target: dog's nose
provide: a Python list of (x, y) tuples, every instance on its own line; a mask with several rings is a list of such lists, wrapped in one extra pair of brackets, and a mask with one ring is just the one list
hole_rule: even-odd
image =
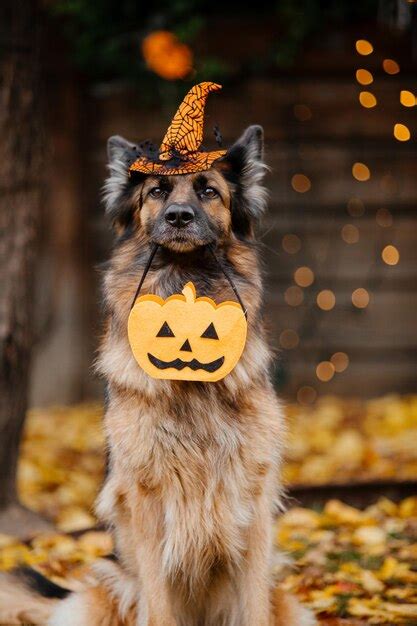
[(171, 225), (178, 228), (182, 228), (186, 226), (194, 220), (195, 214), (193, 209), (189, 205), (171, 204), (165, 212), (165, 220)]

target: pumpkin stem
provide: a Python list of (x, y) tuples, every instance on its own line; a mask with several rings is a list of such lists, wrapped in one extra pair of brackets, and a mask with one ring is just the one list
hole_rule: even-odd
[(192, 282), (188, 282), (184, 287), (182, 291), (183, 295), (184, 295), (187, 303), (191, 303), (195, 301), (196, 297), (196, 292), (194, 284)]

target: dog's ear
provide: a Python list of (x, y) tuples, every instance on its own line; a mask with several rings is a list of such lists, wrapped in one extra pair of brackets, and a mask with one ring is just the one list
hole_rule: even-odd
[[(134, 185), (129, 177), (129, 167), (138, 155), (138, 147), (117, 134), (109, 138), (107, 145), (108, 165), (109, 175), (104, 184), (103, 191), (103, 198), (107, 214), (114, 225), (125, 226), (129, 224), (133, 216), (134, 208), (132, 201), (132, 193)], [(137, 176), (134, 181), (137, 183)]]
[(265, 174), (268, 169), (263, 160), (263, 128), (258, 125), (252, 125), (245, 130), (241, 136), (228, 150), (224, 158), (218, 162), (218, 167), (232, 184), (234, 188), (232, 207), (232, 226), (235, 233), (245, 237), (251, 233), (253, 223), (259, 219), (266, 207), (267, 193), (262, 183)]

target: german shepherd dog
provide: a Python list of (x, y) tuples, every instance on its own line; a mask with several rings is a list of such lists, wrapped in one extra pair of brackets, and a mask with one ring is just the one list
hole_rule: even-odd
[[(42, 580), (38, 573), (27, 572), (15, 578), (3, 576), (0, 588), (0, 622), (11, 624), (26, 622), (62, 626), (311, 626), (316, 620), (291, 596), (274, 589), (271, 581), (273, 516), (282, 503), (280, 469), (285, 430), (281, 410), (268, 375), (270, 360), (262, 319), (262, 281), (254, 228), (265, 206), (262, 127), (250, 126), (221, 160), (203, 173), (170, 176), (129, 178), (128, 171), (134, 145), (119, 137), (111, 137), (108, 146), (110, 175), (105, 185), (106, 210), (116, 230), (115, 245), (104, 276), (105, 325), (97, 367), (108, 383), (108, 397), (104, 423), (109, 452), (109, 473), (98, 500), (97, 514), (113, 531), (116, 557), (95, 564), (93, 585), (71, 593)], [(180, 291), (188, 280), (193, 282), (199, 295), (210, 296), (216, 303), (236, 299), (230, 285), (208, 249), (210, 245), (229, 273), (248, 311), (248, 339), (241, 361), (228, 376), (216, 383), (159, 380), (151, 378), (137, 365), (128, 342), (127, 322), (132, 300), (153, 244), (160, 245), (141, 292), (157, 294), (164, 298)]]

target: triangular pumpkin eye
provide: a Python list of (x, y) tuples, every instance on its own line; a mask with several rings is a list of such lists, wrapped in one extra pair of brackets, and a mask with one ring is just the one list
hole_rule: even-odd
[(207, 338), (214, 339), (218, 340), (219, 338), (216, 331), (214, 326), (213, 323), (210, 323), (210, 324), (201, 336), (201, 338)]
[(173, 337), (175, 336), (173, 332), (169, 326), (167, 322), (164, 322), (162, 326), (156, 336), (159, 337)]

